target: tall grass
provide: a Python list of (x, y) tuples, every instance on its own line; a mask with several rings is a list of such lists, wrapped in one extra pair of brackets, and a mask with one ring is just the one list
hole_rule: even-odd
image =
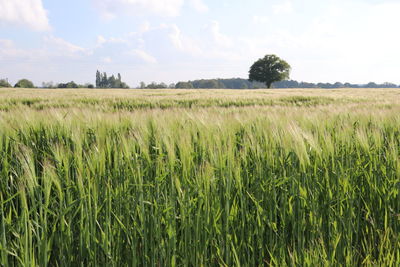
[(400, 115), (392, 110), (362, 109), (350, 105), (343, 110), (330, 107), (292, 104), (278, 107), (227, 108), (187, 109), (143, 110), (122, 113), (67, 109), (37, 111), (33, 108), (20, 111), (0, 112), (0, 265), (5, 266), (270, 266), (359, 266), (398, 266), (400, 261)]

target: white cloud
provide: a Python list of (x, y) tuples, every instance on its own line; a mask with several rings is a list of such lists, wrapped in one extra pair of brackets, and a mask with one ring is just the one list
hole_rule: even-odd
[(103, 57), (101, 60), (101, 62), (106, 63), (112, 63), (112, 61), (111, 57)]
[(112, 19), (119, 13), (125, 12), (139, 14), (147, 13), (159, 15), (167, 17), (174, 17), (178, 16), (185, 0), (92, 0), (96, 6), (98, 6), (100, 9), (104, 18), (108, 19)]
[(174, 46), (179, 50), (184, 50), (184, 47), (182, 39), (181, 32), (177, 25), (173, 25), (172, 27), (172, 31), (169, 35), (169, 37)]
[(45, 44), (47, 44), (47, 50), (50, 54), (52, 50), (53, 52), (54, 50), (57, 55), (67, 56), (86, 55), (91, 55), (92, 51), (73, 44), (61, 38), (56, 37), (52, 36), (47, 36), (45, 37), (44, 38)]
[(190, 0), (190, 2), (194, 9), (198, 11), (199, 12), (203, 13), (208, 11), (209, 9), (207, 5), (202, 1), (204, 0)]
[(14, 46), (14, 44), (12, 40), (4, 39), (0, 39), (0, 49), (3, 49), (1, 50), (6, 49), (13, 48)]
[(153, 14), (166, 17), (176, 17), (180, 14), (181, 10), (185, 3), (187, 3), (194, 9), (198, 12), (201, 13), (207, 12), (209, 10), (208, 6), (204, 2), (204, 0), (91, 0), (100, 10), (103, 18), (110, 20), (115, 18), (118, 14), (123, 13), (132, 13), (138, 15), (144, 15)]
[(266, 16), (262, 16), (254, 15), (252, 18), (253, 23), (258, 24), (265, 24), (269, 22), (269, 18)]
[(233, 45), (233, 41), (228, 36), (221, 33), (220, 29), (220, 25), (218, 21), (212, 21), (211, 25), (209, 27), (211, 33), (214, 40), (217, 45), (224, 47), (230, 47)]
[(50, 30), (50, 27), (46, 11), (43, 6), (42, 0), (0, 0), (0, 24), (9, 25), (9, 24), (16, 25), (20, 25), (28, 27), (36, 31), (45, 31)]
[(146, 51), (139, 49), (136, 49), (129, 51), (127, 54), (131, 55), (140, 59), (146, 63), (153, 64), (157, 63), (157, 59), (151, 55), (146, 52)]
[(181, 31), (177, 25), (174, 24), (169, 26), (170, 32), (168, 35), (170, 40), (175, 48), (179, 51), (188, 53), (192, 55), (199, 55), (203, 53), (201, 49), (194, 40), (190, 38), (183, 35)]
[(8, 61), (14, 63), (19, 64), (23, 64), (29, 61), (34, 61), (43, 60), (47, 58), (47, 53), (45, 49), (41, 48), (35, 48), (37, 49), (29, 48), (22, 48), (18, 47), (16, 43), (11, 40), (5, 39), (0, 39), (0, 60)]
[(285, 1), (285, 2), (277, 4), (273, 6), (273, 11), (274, 13), (279, 15), (286, 14), (290, 14), (294, 11), (292, 2), (290, 1)]
[(2, 39), (0, 39), (0, 59), (5, 60), (20, 60), (21, 57), (24, 57), (29, 56), (29, 52), (21, 49), (17, 48), (12, 40)]
[(96, 46), (99, 47), (100, 47), (107, 42), (107, 40), (104, 36), (100, 35), (98, 36), (97, 37)]
[(124, 44), (129, 45), (130, 43), (131, 42), (127, 39), (129, 38), (113, 37), (111, 37), (107, 38), (101, 35), (99, 35), (98, 37), (97, 35), (96, 48), (103, 47), (104, 44)]
[(139, 27), (139, 33), (143, 33), (148, 32), (151, 28), (150, 23), (147, 21), (143, 22)]

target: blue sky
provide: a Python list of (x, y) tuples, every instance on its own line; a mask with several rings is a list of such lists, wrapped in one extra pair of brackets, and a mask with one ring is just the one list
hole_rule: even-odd
[(8, 78), (12, 83), (21, 78), (29, 78), (39, 85), (44, 81), (65, 82), (72, 80), (80, 83), (93, 82), (96, 70), (122, 74), (123, 80), (133, 87), (141, 81), (148, 83), (153, 81), (170, 83), (182, 80), (190, 80), (202, 78), (216, 78), (247, 77), (250, 64), (267, 54), (276, 54), (290, 63), (292, 67), (291, 78), (301, 81), (316, 82), (341, 82), (366, 83), (371, 81), (400, 83), (400, 36), (398, 32), (400, 25), (400, 1), (390, 0), (169, 0), (0, 0), (0, 78)]

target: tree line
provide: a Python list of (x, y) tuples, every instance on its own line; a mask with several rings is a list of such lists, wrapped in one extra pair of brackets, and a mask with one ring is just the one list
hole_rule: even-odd
[(59, 83), (55, 84), (52, 82), (43, 82), (41, 86), (37, 87), (38, 86), (35, 86), (33, 82), (27, 79), (23, 79), (19, 80), (13, 87), (9, 82), (8, 79), (0, 79), (0, 89), (1, 87), (12, 88), (10, 87), (19, 88), (48, 88), (52, 89), (61, 88), (94, 88), (93, 84), (88, 83), (84, 84), (78, 84), (73, 81), (72, 81), (65, 83)]
[[(231, 79), (206, 79), (190, 81), (183, 81), (176, 84), (175, 88), (180, 89), (207, 89), (205, 88), (214, 89), (258, 89), (267, 87), (263, 82), (250, 82), (249, 80), (240, 78), (233, 78)], [(320, 88), (324, 89), (347, 88), (400, 88), (400, 86), (393, 83), (387, 83), (379, 84), (372, 82), (365, 84), (356, 84), (336, 82), (337, 83), (317, 83), (301, 82), (293, 80), (286, 80), (272, 83), (271, 87), (279, 89), (288, 88)]]
[[(143, 81), (137, 88), (140, 89), (165, 89), (169, 88), (184, 89), (256, 89), (265, 88), (265, 84), (260, 82), (250, 82), (249, 80), (240, 78), (233, 78), (231, 79), (205, 79), (189, 81), (182, 81), (175, 84), (158, 83), (154, 82), (146, 85)], [(384, 83), (380, 84), (372, 82), (365, 84), (358, 84), (335, 82), (337, 83), (317, 83), (301, 82), (293, 80), (286, 80), (273, 83), (271, 87), (274, 88), (321, 88), (326, 89), (349, 88), (400, 88), (400, 86), (393, 83)], [(96, 85), (97, 88), (128, 88), (130, 87), (120, 80), (120, 75), (116, 78), (112, 76), (108, 78), (104, 73), (100, 76), (103, 79), (101, 83)], [(78, 84), (73, 81), (62, 83), (55, 84), (51, 82), (43, 82), (40, 88), (96, 88), (93, 84), (88, 83), (84, 84)], [(0, 79), (0, 87), (33, 88), (36, 86), (30, 80), (26, 79), (20, 79), (13, 87), (7, 79)], [(107, 77), (107, 84), (105, 81), (105, 77)]]
[[(113, 75), (107, 77), (107, 72), (100, 73), (97, 69), (96, 76), (96, 88), (121, 88), (126, 89), (130, 87), (123, 81), (121, 76), (118, 72), (117, 78)], [(82, 84), (78, 84), (73, 81), (69, 81), (71, 82), (62, 83), (44, 82), (42, 84), (39, 88), (95, 88), (93, 84), (88, 83)], [(3, 87), (12, 88), (10, 87), (19, 88), (34, 88), (36, 87), (33, 82), (27, 79), (21, 79), (13, 86), (9, 83), (8, 79), (0, 79), (0, 88)]]

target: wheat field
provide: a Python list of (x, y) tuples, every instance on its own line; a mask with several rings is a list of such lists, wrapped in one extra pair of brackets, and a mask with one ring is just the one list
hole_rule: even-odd
[(85, 90), (0, 89), (0, 266), (400, 266), (400, 89), (274, 90)]

